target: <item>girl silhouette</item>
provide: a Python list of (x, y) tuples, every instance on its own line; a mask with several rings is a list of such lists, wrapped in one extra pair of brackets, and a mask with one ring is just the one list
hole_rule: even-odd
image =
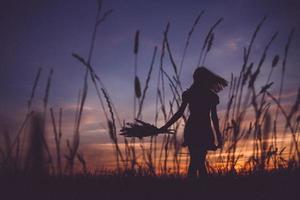
[[(207, 174), (205, 163), (206, 155), (208, 150), (215, 150), (222, 146), (222, 139), (219, 127), (219, 122), (216, 107), (219, 102), (219, 98), (216, 93), (223, 89), (228, 83), (225, 79), (215, 74), (204, 67), (198, 67), (193, 74), (193, 83), (190, 88), (183, 92), (182, 97), (182, 102), (178, 110), (164, 126), (159, 129), (160, 132), (164, 132), (184, 114), (185, 107), (189, 106), (190, 115), (186, 123), (184, 131), (184, 140), (183, 145), (187, 145), (190, 155), (190, 162), (188, 170), (188, 176), (197, 176), (198, 172), (204, 175)], [(211, 125), (212, 120), (216, 135), (218, 144), (216, 147), (213, 132)]]

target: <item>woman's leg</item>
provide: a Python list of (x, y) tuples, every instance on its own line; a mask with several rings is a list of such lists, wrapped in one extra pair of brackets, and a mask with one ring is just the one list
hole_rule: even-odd
[(197, 163), (198, 165), (197, 159), (199, 155), (198, 154), (195, 147), (194, 146), (189, 144), (188, 147), (189, 152), (190, 156), (190, 159), (188, 171), (188, 177), (196, 177), (197, 175)]
[(207, 150), (201, 149), (200, 150), (198, 155), (199, 157), (197, 165), (198, 164), (197, 166), (199, 171), (200, 176), (201, 175), (207, 176), (205, 175), (207, 175), (207, 171), (205, 163), (206, 161)]

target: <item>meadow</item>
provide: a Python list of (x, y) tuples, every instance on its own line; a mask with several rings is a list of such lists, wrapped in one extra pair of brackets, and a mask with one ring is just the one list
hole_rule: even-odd
[[(202, 11), (196, 17), (188, 31), (180, 60), (175, 60), (169, 36), (171, 23), (167, 23), (162, 35), (161, 46), (153, 46), (153, 53), (147, 76), (142, 78), (138, 73), (138, 60), (140, 52), (140, 30), (134, 35), (132, 56), (134, 64), (134, 71), (132, 85), (128, 90), (132, 92), (134, 122), (127, 123), (121, 119), (114, 103), (114, 96), (97, 73), (92, 63), (98, 29), (102, 27), (104, 21), (112, 14), (114, 10), (103, 10), (102, 1), (98, 1), (97, 12), (89, 50), (86, 58), (76, 53), (72, 53), (73, 57), (85, 67), (82, 86), (78, 95), (76, 114), (74, 118), (74, 130), (71, 138), (64, 141), (62, 132), (64, 107), (56, 112), (48, 102), (53, 72), (49, 73), (45, 90), (42, 109), (33, 110), (33, 100), (40, 81), (41, 67), (36, 74), (28, 101), (27, 113), (16, 134), (2, 131), (3, 139), (0, 148), (0, 167), (1, 185), (7, 195), (30, 195), (54, 199), (71, 198), (69, 199), (92, 198), (97, 195), (105, 199), (118, 198), (121, 193), (126, 197), (134, 198), (147, 194), (149, 199), (158, 198), (183, 198), (195, 195), (203, 195), (221, 199), (224, 195), (234, 198), (242, 197), (248, 199), (266, 199), (271, 195), (274, 199), (297, 195), (296, 182), (299, 178), (300, 153), (299, 149), (300, 97), (300, 87), (296, 93), (294, 101), (283, 104), (285, 76), (288, 66), (288, 55), (296, 31), (292, 28), (286, 38), (286, 43), (280, 54), (272, 55), (269, 52), (279, 32), (269, 36), (257, 61), (252, 59), (253, 46), (262, 33), (261, 28), (267, 25), (267, 18), (263, 17), (249, 35), (249, 44), (242, 49), (243, 57), (239, 72), (232, 73), (229, 83), (225, 114), (221, 116), (220, 123), (224, 144), (222, 148), (209, 154), (206, 165), (210, 175), (202, 180), (187, 180), (185, 176), (189, 160), (188, 152), (181, 145), (182, 129), (189, 115), (188, 110), (182, 118), (172, 126), (169, 134), (156, 135), (151, 132), (162, 122), (166, 122), (176, 111), (180, 105), (183, 89), (181, 75), (190, 44), (195, 36), (194, 31), (206, 12)], [(88, 93), (93, 88), (96, 92), (100, 107), (107, 124), (107, 134), (111, 140), (115, 160), (113, 168), (91, 172), (88, 166), (88, 161), (84, 152), (80, 150), (82, 119)], [(211, 51), (217, 38), (218, 26), (224, 21), (221, 17), (207, 29), (196, 66), (205, 66), (205, 62)], [(156, 87), (156, 100), (153, 125), (143, 121), (144, 104), (149, 87)], [(273, 80), (274, 70), (279, 68), (281, 72), (280, 80)], [(120, 134), (126, 127), (132, 130), (130, 137)], [(279, 83), (279, 92), (270, 92), (275, 81)], [(261, 72), (263, 68), (269, 71), (266, 79)], [(49, 141), (47, 134), (52, 134), (55, 141)], [(153, 70), (156, 66), (159, 70), (155, 77)], [(152, 79), (156, 80), (156, 85), (149, 84)], [(20, 193), (15, 194), (13, 188)], [(40, 188), (38, 192), (32, 188)], [(264, 81), (257, 81), (263, 77)], [(171, 67), (171, 71), (165, 68)]]
[(33, 199), (121, 199), (190, 199), (258, 199), (298, 199), (299, 195), (298, 183), (300, 175), (299, 170), (277, 170), (277, 171), (266, 173), (258, 173), (244, 176), (234, 174), (220, 175), (216, 175), (202, 179), (195, 179), (191, 180), (183, 177), (169, 176), (158, 176), (154, 177), (146, 176), (129, 176), (105, 175), (99, 176), (89, 175), (65, 176), (57, 177), (51, 176), (40, 179), (34, 179), (28, 176), (15, 177), (2, 177), (0, 182), (1, 184), (1, 196), (5, 199), (21, 199), (19, 198)]

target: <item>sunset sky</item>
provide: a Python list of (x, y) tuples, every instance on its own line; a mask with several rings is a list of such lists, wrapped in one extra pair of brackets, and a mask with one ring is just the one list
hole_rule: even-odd
[[(221, 16), (225, 18), (215, 32), (215, 39), (212, 49), (207, 58), (205, 65), (213, 71), (229, 80), (231, 73), (238, 74), (242, 64), (242, 49), (249, 43), (251, 35), (257, 24), (264, 16), (268, 17), (254, 45), (250, 60), (257, 64), (258, 57), (273, 33), (279, 30), (279, 35), (270, 49), (266, 62), (263, 67), (261, 80), (265, 80), (271, 62), (274, 55), (278, 54), (282, 55), (289, 32), (294, 27), (296, 31), (292, 42), (288, 59), (284, 92), (287, 98), (283, 101), (293, 102), (296, 96), (297, 89), (300, 85), (300, 39), (299, 35), (300, 27), (300, 2), (295, 0), (156, 0), (105, 0), (103, 6), (104, 10), (113, 9), (114, 11), (100, 27), (98, 32), (93, 56), (92, 65), (107, 87), (121, 117), (127, 121), (132, 121), (133, 80), (134, 62), (133, 48), (134, 34), (138, 28), (140, 32), (140, 48), (138, 60), (138, 73), (143, 86), (150, 63), (154, 46), (158, 46), (158, 56), (160, 53), (162, 34), (167, 22), (171, 23), (169, 35), (169, 39), (176, 63), (180, 62), (187, 34), (194, 20), (201, 10), (206, 10), (192, 37), (191, 45), (188, 51), (182, 75), (183, 87), (188, 88), (192, 81), (192, 73), (196, 66), (204, 38), (208, 30)], [(61, 106), (64, 110), (64, 132), (66, 136), (72, 131), (77, 98), (79, 90), (82, 86), (85, 68), (70, 55), (75, 52), (87, 58), (97, 6), (96, 0), (85, 1), (81, 0), (28, 0), (24, 1), (14, 0), (2, 0), (0, 8), (0, 22), (1, 26), (0, 39), (0, 123), (13, 131), (24, 117), (27, 103), (38, 67), (42, 67), (41, 78), (34, 101), (35, 109), (41, 105), (49, 71), (52, 67), (54, 71), (50, 95), (49, 104), (57, 112)], [(94, 145), (108, 142), (106, 124), (93, 86), (91, 85), (84, 115), (84, 122), (82, 126), (82, 145)], [(145, 104), (144, 119), (152, 124), (154, 119), (155, 91), (159, 62), (157, 57)], [(281, 69), (280, 65), (275, 69), (272, 79), (275, 83), (271, 91), (276, 94), (278, 90)], [(226, 107), (228, 88), (220, 93), (221, 102), (219, 106), (220, 111)], [(168, 59), (166, 59), (165, 70), (172, 72), (172, 68)]]

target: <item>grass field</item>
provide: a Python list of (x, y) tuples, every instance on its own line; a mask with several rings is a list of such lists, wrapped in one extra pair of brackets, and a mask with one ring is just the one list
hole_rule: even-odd
[[(183, 118), (171, 127), (174, 134), (156, 135), (147, 135), (147, 129), (154, 129), (161, 122), (166, 122), (176, 111), (181, 103), (182, 81), (180, 76), (184, 66), (184, 62), (196, 27), (204, 12), (199, 13), (188, 32), (180, 61), (175, 60), (169, 39), (170, 23), (167, 24), (162, 36), (161, 47), (153, 46), (153, 53), (147, 76), (142, 79), (138, 73), (138, 60), (141, 46), (139, 29), (134, 36), (133, 63), (134, 70), (132, 87), (127, 90), (133, 94), (133, 118), (141, 121), (144, 113), (144, 102), (149, 87), (155, 87), (156, 91), (156, 100), (153, 124), (143, 124), (146, 129), (141, 129), (136, 133), (137, 137), (128, 138), (119, 134), (119, 130), (126, 125), (120, 117), (113, 100), (115, 97), (97, 74), (92, 63), (94, 47), (98, 28), (107, 17), (111, 14), (113, 10), (103, 12), (100, 0), (87, 58), (75, 53), (71, 55), (85, 67), (82, 87), (79, 94), (72, 137), (62, 141), (63, 135), (62, 131), (64, 112), (63, 107), (56, 114), (48, 102), (53, 74), (52, 69), (48, 76), (42, 108), (34, 111), (32, 104), (40, 81), (41, 68), (37, 73), (28, 102), (27, 112), (17, 132), (11, 134), (4, 130), (0, 150), (0, 195), (5, 199), (163, 199), (300, 199), (299, 181), (300, 173), (299, 133), (300, 129), (300, 90), (295, 91), (295, 99), (282, 103), (289, 50), (294, 34), (294, 28), (287, 34), (285, 46), (280, 54), (270, 55), (269, 50), (276, 39), (278, 32), (273, 33), (263, 45), (261, 54), (257, 60), (252, 60), (253, 46), (261, 33), (261, 28), (267, 24), (265, 16), (254, 28), (253, 33), (249, 33), (249, 43), (244, 49), (240, 71), (232, 73), (227, 96), (226, 109), (220, 120), (224, 146), (209, 156), (207, 166), (210, 176), (191, 179), (185, 177), (188, 158), (181, 147), (180, 135), (189, 113), (185, 113)], [(103, 171), (95, 174), (88, 167), (88, 160), (80, 149), (82, 133), (82, 118), (89, 89), (95, 89), (104, 120), (107, 122), (107, 134), (113, 146), (114, 172)], [(214, 43), (218, 26), (224, 21), (221, 17), (207, 30), (196, 67), (204, 65)], [(158, 74), (155, 86), (149, 84), (153, 77), (152, 71), (158, 59)], [(280, 80), (273, 80), (274, 70), (280, 67), (281, 74)], [(272, 93), (273, 82), (279, 83), (278, 93)], [(261, 72), (263, 67), (269, 72), (264, 77)], [(47, 139), (46, 134), (53, 134), (53, 140)], [(166, 59), (170, 64), (166, 70)], [(138, 123), (133, 123), (128, 126), (134, 126)]]
[(223, 176), (218, 175), (195, 179), (187, 179), (183, 177), (167, 176), (154, 177), (148, 176), (128, 176), (106, 175), (96, 176), (98, 175), (81, 175), (61, 177), (48, 177), (37, 179), (27, 176), (1, 177), (1, 197), (6, 197), (2, 199), (73, 199), (154, 199), (226, 199), (265, 200), (270, 199), (275, 200), (283, 199), (298, 200), (300, 194), (298, 182), (300, 177), (300, 169), (287, 171), (287, 170), (266, 173), (256, 173), (245, 175), (228, 174)]

